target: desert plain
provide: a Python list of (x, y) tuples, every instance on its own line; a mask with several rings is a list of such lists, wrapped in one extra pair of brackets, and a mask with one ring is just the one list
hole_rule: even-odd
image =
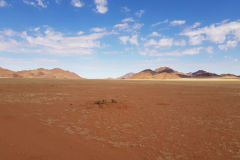
[(83, 79), (79, 80), (22, 79), (1, 78), (0, 83), (0, 160), (7, 160), (235, 160), (240, 159), (240, 80), (193, 80), (87, 80)]

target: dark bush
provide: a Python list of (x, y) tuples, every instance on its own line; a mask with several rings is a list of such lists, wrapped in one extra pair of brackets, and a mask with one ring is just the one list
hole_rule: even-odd
[(113, 103), (117, 103), (117, 102), (115, 99), (111, 99), (112, 104)]

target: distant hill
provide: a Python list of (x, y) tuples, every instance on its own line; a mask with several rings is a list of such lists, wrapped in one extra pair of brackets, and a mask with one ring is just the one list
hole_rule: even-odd
[(5, 77), (3, 78), (7, 77), (5, 78), (10, 77), (15, 77), (16, 75), (14, 74), (16, 73), (10, 70), (6, 69), (0, 67), (0, 77)]
[(172, 69), (168, 67), (161, 67), (154, 70), (154, 72), (160, 73), (165, 73), (163, 72), (168, 73), (172, 73), (177, 72)]
[[(239, 78), (239, 77), (233, 74), (223, 74), (219, 75), (215, 73), (208, 72), (203, 70), (200, 70), (196, 72), (191, 73), (187, 73), (187, 74), (173, 70), (172, 68), (166, 67), (161, 67), (154, 70), (148, 69), (147, 69), (132, 75), (124, 79), (173, 79), (190, 78), (228, 78)], [(125, 74), (124, 76), (126, 76)]]
[(240, 76), (237, 76), (233, 74), (221, 74), (220, 76), (223, 78), (229, 79), (227, 78), (231, 79), (236, 78), (240, 78)]
[(155, 72), (149, 69), (145, 69), (147, 70), (144, 70), (131, 76), (130, 79), (152, 79), (155, 74)]
[(191, 74), (191, 77), (196, 78), (217, 78), (222, 77), (220, 75), (213, 73), (208, 72), (203, 70), (200, 70)]
[(128, 73), (116, 79), (128, 79), (134, 75), (136, 73), (131, 73), (133, 72), (129, 73)]
[(9, 78), (38, 78), (55, 79), (81, 79), (81, 77), (76, 74), (72, 72), (66, 71), (58, 68), (52, 69), (50, 70), (41, 68), (34, 70), (28, 70), (20, 71), (16, 72), (12, 71), (2, 68), (0, 68), (0, 77)]
[(154, 71), (150, 69), (144, 70), (130, 77), (130, 79), (176, 79), (185, 78), (189, 77), (189, 76), (183, 73), (179, 72), (176, 71), (168, 67), (161, 67), (155, 70)]

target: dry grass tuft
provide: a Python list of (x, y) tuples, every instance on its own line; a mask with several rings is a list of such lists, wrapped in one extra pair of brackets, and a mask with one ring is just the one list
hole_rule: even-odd
[(118, 102), (114, 99), (110, 99), (112, 100), (108, 101), (105, 99), (101, 99), (103, 100), (98, 100), (93, 103), (96, 104), (103, 104), (112, 103), (116, 103)]
[(99, 100), (94, 102), (94, 104), (106, 104), (107, 102), (104, 98), (103, 100)]
[(111, 99), (112, 104), (113, 103), (117, 103), (117, 102), (115, 99)]

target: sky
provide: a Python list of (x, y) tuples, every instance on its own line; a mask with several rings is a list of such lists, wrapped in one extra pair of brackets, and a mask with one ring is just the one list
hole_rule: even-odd
[(118, 0), (0, 0), (0, 67), (10, 69), (15, 71), (42, 68), (50, 69), (55, 68), (60, 68), (74, 72), (85, 78), (116, 78), (130, 72), (136, 73), (145, 69), (155, 69), (165, 65), (178, 71), (187, 73), (196, 71), (200, 69), (220, 74), (225, 73), (231, 73), (240, 75), (240, 1), (236, 0)]

